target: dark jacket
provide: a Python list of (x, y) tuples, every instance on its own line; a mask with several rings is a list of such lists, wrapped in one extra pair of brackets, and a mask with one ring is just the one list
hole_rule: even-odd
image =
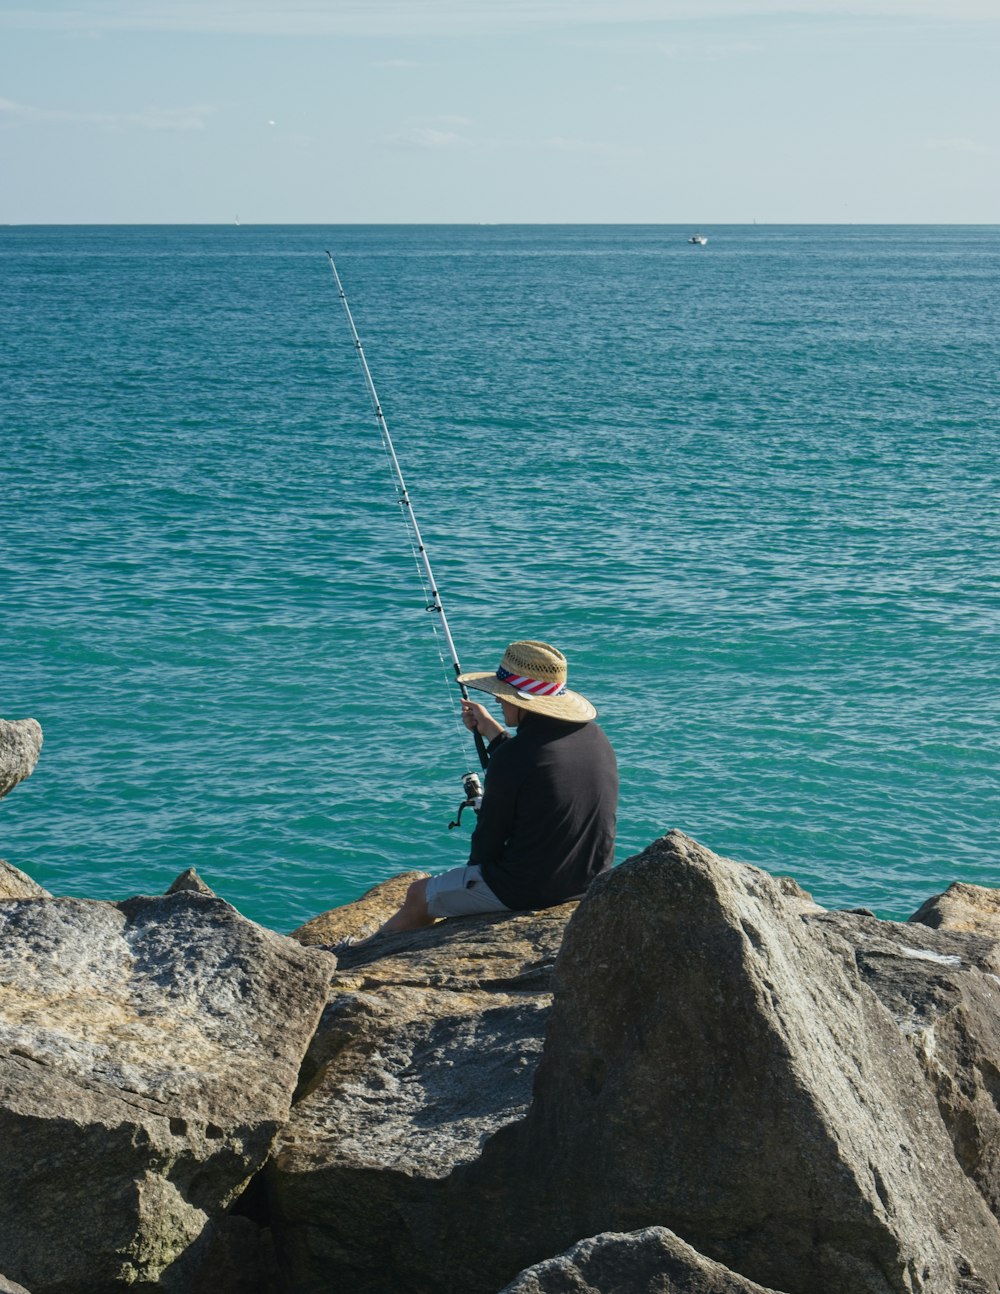
[(615, 756), (605, 735), (595, 723), (570, 723), (531, 713), (524, 718), (513, 737), (503, 734), (491, 742), (482, 805), (472, 838), (469, 863), (481, 867), (484, 880), (505, 905), (513, 909), (537, 909), (555, 905), (584, 892), (594, 876), (612, 866), (619, 781)]

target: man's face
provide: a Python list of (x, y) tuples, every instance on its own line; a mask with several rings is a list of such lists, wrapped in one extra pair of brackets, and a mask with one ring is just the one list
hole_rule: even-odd
[(524, 712), (521, 709), (504, 698), (498, 698), (503, 714), (505, 726), (516, 728), (520, 722)]

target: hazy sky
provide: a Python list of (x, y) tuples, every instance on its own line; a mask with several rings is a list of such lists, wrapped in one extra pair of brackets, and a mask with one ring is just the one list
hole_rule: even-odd
[(0, 0), (0, 223), (167, 222), (657, 222), (707, 225), (729, 222), (1000, 222), (1000, 0), (345, 0), (24, 0)]

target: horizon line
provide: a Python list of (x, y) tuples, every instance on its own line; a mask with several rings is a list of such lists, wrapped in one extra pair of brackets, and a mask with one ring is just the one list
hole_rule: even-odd
[(509, 220), (487, 221), (457, 220), (350, 220), (346, 221), (304, 220), (248, 221), (204, 220), (141, 221), (131, 220), (33, 220), (0, 222), (0, 228), (218, 228), (252, 229), (294, 227), (355, 228), (359, 227), (422, 228), (485, 228), (555, 227), (572, 228), (601, 227), (633, 227), (667, 229), (744, 228), (791, 228), (807, 226), (828, 227), (959, 227), (1000, 228), (1000, 221), (963, 220), (763, 220), (745, 220), (695, 221), (597, 220), (564, 221), (560, 220)]

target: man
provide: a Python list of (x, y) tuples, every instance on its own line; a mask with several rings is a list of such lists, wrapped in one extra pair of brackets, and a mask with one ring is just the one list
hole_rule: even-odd
[(465, 674), (458, 680), (467, 687), (497, 696), (512, 736), (477, 702), (462, 700), (463, 722), (488, 742), (489, 765), (468, 864), (411, 884), (401, 908), (377, 933), (389, 934), (423, 927), (442, 917), (550, 907), (582, 894), (596, 875), (612, 866), (619, 781), (615, 757), (607, 738), (593, 721), (597, 712), (587, 699), (566, 687), (567, 669), (565, 656), (549, 644), (528, 640), (510, 643), (496, 672)]

